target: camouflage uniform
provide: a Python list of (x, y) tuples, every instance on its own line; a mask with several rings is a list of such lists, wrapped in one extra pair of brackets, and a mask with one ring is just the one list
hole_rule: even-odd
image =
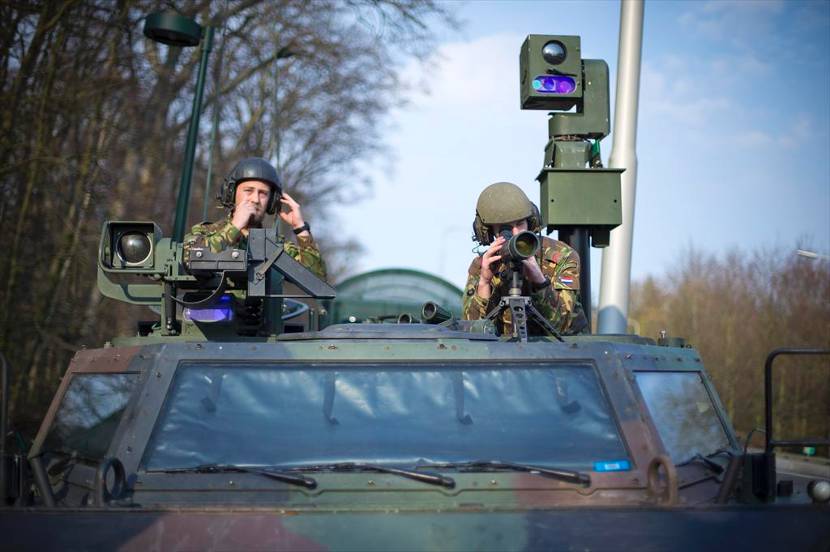
[[(232, 246), (242, 249), (247, 248), (247, 238), (231, 222), (230, 213), (225, 220), (214, 223), (204, 222), (193, 227), (190, 234), (185, 237), (183, 248), (185, 260), (189, 257), (189, 252), (192, 247), (208, 247), (213, 252), (217, 253)], [(288, 241), (284, 243), (285, 252), (311, 271), (322, 280), (326, 280), (327, 276), (325, 264), (316, 243), (310, 233), (305, 236), (297, 236), (298, 244)]]
[[(579, 298), (579, 280), (580, 260), (577, 252), (563, 242), (543, 237), (540, 249), (542, 261), (540, 265), (543, 273), (552, 283), (541, 290), (533, 292), (530, 283), (525, 279), (522, 293), (531, 297), (533, 306), (563, 335), (573, 335), (589, 332), (589, 326)], [(500, 261), (495, 267), (493, 279), (491, 283), (493, 292), (489, 300), (482, 299), (477, 294), (481, 268), (481, 256), (471, 262), (464, 294), (462, 315), (465, 320), (476, 320), (484, 318), (491, 310), (498, 306), (501, 297), (507, 295), (510, 286), (507, 263)], [(505, 311), (502, 316), (500, 328), (502, 335), (512, 333), (511, 317), (509, 311)], [(540, 327), (529, 320), (528, 329), (531, 334), (544, 335)]]

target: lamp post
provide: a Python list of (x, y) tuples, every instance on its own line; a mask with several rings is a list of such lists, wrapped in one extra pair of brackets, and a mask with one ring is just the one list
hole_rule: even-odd
[[(274, 138), (274, 142), (272, 146), (272, 156), (275, 160), (276, 169), (278, 174), (281, 174), (281, 125), (279, 95), (279, 61), (285, 59), (293, 57), (296, 54), (287, 46), (280, 48), (277, 53), (274, 63), (274, 109), (273, 124), (274, 130), (273, 134)], [(275, 220), (275, 225), (280, 235), (286, 235), (292, 230), (278, 215)]]
[(281, 167), (281, 143), (280, 120), (279, 89), (279, 61), (292, 57), (296, 54), (287, 47), (282, 47), (278, 51), (274, 65), (274, 131), (275, 141), (273, 147), (273, 155), (276, 161), (276, 168), (279, 173)]
[(797, 249), (795, 253), (799, 256), (805, 258), (813, 260), (830, 260), (830, 256), (819, 253), (809, 250)]
[(173, 242), (181, 242), (184, 237), (192, 176), (195, 151), (208, 58), (212, 47), (214, 29), (209, 26), (203, 27), (191, 19), (172, 11), (163, 11), (151, 14), (146, 18), (143, 33), (150, 39), (172, 47), (193, 47), (201, 44), (201, 51), (196, 88), (185, 148), (185, 156), (182, 168), (173, 235)]

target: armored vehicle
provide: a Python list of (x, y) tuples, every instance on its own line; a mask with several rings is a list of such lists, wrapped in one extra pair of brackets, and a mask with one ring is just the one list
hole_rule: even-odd
[[(99, 250), (99, 289), (108, 297), (156, 308), (158, 319), (139, 323), (137, 333), (74, 356), (27, 457), (3, 466), (3, 508), (0, 512), (0, 533), (8, 549), (461, 550), (631, 550), (771, 549), (826, 550), (830, 545), (830, 484), (825, 463), (813, 475), (784, 473), (776, 460), (775, 447), (827, 443), (823, 440), (782, 441), (774, 439), (769, 405), (765, 451), (747, 451), (736, 435), (698, 353), (681, 340), (630, 335), (532, 335), (526, 323), (535, 315), (518, 291), (504, 302), (516, 321), (512, 335), (496, 335), (489, 324), (463, 321), (434, 301), (394, 323), (326, 323), (336, 292), (286, 255), (274, 229), (252, 229), (246, 250), (193, 250), (186, 261), (180, 240), (165, 238), (152, 222), (107, 222)], [(582, 243), (607, 244), (609, 228), (620, 222), (613, 206), (620, 171), (598, 167), (598, 139), (607, 133), (607, 67), (602, 61), (543, 56), (542, 52), (578, 52), (578, 38), (533, 35), (522, 48), (523, 106), (578, 108), (553, 122), (541, 183), (543, 222)], [(771, 405), (772, 360), (782, 354), (819, 354), (809, 351), (774, 351), (766, 368), (767, 404)], [(554, 199), (570, 204), (571, 219), (554, 213)], [(256, 312), (237, 310), (241, 299), (259, 301)], [(306, 319), (302, 327), (283, 331), (300, 311)], [(310, 298), (306, 306), (283, 307), (300, 294)], [(526, 234), (514, 249), (539, 247)], [(605, 105), (606, 114), (595, 115), (593, 100)], [(592, 201), (578, 190), (588, 180)], [(548, 71), (545, 62), (557, 62), (561, 70)]]

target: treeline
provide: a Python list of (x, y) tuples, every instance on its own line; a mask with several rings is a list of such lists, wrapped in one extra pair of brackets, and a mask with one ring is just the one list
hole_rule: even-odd
[[(764, 364), (769, 351), (781, 347), (830, 348), (830, 262), (796, 256), (795, 249), (780, 248), (751, 252), (733, 251), (722, 258), (694, 249), (684, 252), (676, 266), (663, 278), (648, 278), (631, 286), (630, 329), (655, 338), (662, 329), (672, 336), (685, 337), (699, 352), (736, 429), (743, 434), (764, 426)], [(817, 357), (780, 357), (774, 363), (774, 430), (776, 439), (811, 437), (830, 438), (830, 356)], [(752, 440), (757, 447), (763, 443), (762, 434)]]
[(218, 121), (207, 219), (223, 216), (212, 199), (223, 176), (238, 159), (256, 154), (276, 162), (287, 189), (299, 200), (318, 237), (335, 278), (357, 245), (341, 235), (333, 207), (365, 194), (368, 183), (363, 169), (380, 150), (379, 129), (383, 116), (401, 97), (404, 86), (395, 70), (413, 56), (425, 59), (433, 44), (435, 30), (454, 22), (444, 7), (430, 0), (358, 0), (336, 1), (280, 0), (184, 0), (167, 3), (153, 0), (20, 0), (0, 3), (0, 233), (5, 239), (0, 261), (0, 349), (13, 365), (12, 412), (18, 426), (30, 429), (39, 420), (73, 352), (82, 346), (100, 346), (110, 335), (133, 333), (137, 310), (102, 298), (96, 288), (96, 253), (103, 220), (156, 220), (168, 236), (172, 231), (184, 143), (195, 87), (199, 48), (168, 48), (142, 36), (143, 17), (161, 8), (172, 8), (216, 30), (207, 81), (188, 223), (202, 221), (210, 136), (214, 120)]

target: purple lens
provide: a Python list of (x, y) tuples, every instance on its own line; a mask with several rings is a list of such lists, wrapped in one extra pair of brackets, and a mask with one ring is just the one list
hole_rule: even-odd
[(575, 80), (571, 77), (559, 75), (542, 75), (535, 77), (532, 83), (533, 88), (538, 92), (542, 93), (557, 94), (569, 94), (575, 91), (576, 85)]

